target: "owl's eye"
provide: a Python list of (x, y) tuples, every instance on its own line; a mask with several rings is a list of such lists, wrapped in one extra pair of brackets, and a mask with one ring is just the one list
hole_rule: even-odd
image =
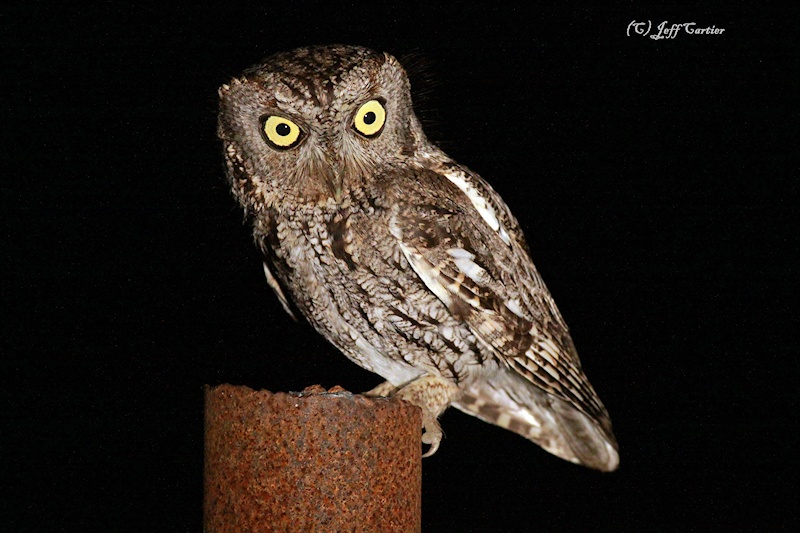
[(294, 147), (300, 140), (302, 136), (302, 132), (298, 125), (288, 119), (275, 115), (266, 117), (263, 123), (263, 132), (264, 136), (270, 145), (277, 149), (282, 150)]
[(373, 137), (378, 135), (381, 131), (386, 119), (386, 112), (384, 107), (380, 101), (376, 100), (370, 100), (361, 106), (354, 117), (353, 126), (356, 131), (366, 137)]

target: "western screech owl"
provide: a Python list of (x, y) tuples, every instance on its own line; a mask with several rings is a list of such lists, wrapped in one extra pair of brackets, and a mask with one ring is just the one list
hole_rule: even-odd
[(620, 461), (608, 414), (584, 374), (566, 324), (532, 262), (521, 229), (503, 200), (481, 177), (456, 162), (427, 140), (413, 111), (408, 78), (396, 58), (357, 46), (307, 47), (274, 55), (221, 88), (218, 134), (223, 142), (228, 176), (234, 194), (252, 223), (255, 239), (263, 254), (266, 278), (290, 314), (297, 310), (328, 340), (354, 362), (388, 380), (370, 393), (384, 395), (395, 394), (423, 408), (424, 442), (431, 445), (427, 455), (435, 453), (443, 434), (436, 419), (449, 405), (521, 435), (561, 458), (604, 471), (614, 470)]

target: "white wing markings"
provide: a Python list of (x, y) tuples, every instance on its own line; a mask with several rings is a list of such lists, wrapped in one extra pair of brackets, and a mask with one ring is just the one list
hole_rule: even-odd
[(443, 173), (448, 180), (459, 188), (467, 197), (487, 224), (498, 233), (500, 237), (506, 245), (511, 245), (510, 239), (505, 229), (500, 223), (493, 208), (473, 185), (466, 180), (462, 174), (454, 173)]

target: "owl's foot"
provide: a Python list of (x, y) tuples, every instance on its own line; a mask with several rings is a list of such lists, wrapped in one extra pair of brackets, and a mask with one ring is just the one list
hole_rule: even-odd
[(362, 393), (362, 395), (372, 397), (391, 397), (397, 392), (398, 388), (389, 381), (385, 381), (369, 391)]
[[(429, 450), (421, 457), (430, 457), (436, 452), (443, 437), (443, 433), (437, 419), (426, 411), (423, 411), (423, 427), (425, 431), (422, 436), (422, 442), (430, 446)], [(369, 391), (362, 393), (362, 395), (370, 397), (390, 397), (397, 393), (399, 389), (389, 381), (385, 381)], [(407, 401), (414, 403), (409, 396), (410, 392), (400, 396)]]
[[(437, 419), (450, 404), (458, 399), (461, 393), (458, 387), (450, 381), (437, 376), (427, 375), (419, 378), (404, 386), (396, 393), (398, 397), (422, 409), (422, 426), (424, 430), (422, 437), (422, 442), (431, 446), (422, 457), (429, 457), (436, 453), (443, 437), (443, 433)], [(381, 388), (384, 384), (375, 389)]]

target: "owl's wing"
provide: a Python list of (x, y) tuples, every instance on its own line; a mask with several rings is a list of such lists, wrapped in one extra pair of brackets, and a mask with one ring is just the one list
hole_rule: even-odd
[(266, 260), (262, 263), (265, 276), (270, 287), (271, 287), (278, 298), (283, 308), (296, 323), (298, 320), (280, 284), (272, 273)]
[(286, 278), (289, 270), (285, 260), (278, 255), (280, 247), (277, 238), (276, 216), (271, 209), (262, 209), (260, 221), (254, 228), (254, 234), (257, 243), (263, 255), (263, 270), (268, 284), (273, 290), (284, 309), (294, 321), (298, 321), (299, 312), (291, 298), (287, 297), (289, 291), (280, 280)]
[(503, 369), (500, 373), (477, 381), (456, 406), (469, 413), (519, 433), (565, 459), (603, 470), (612, 470), (617, 467), (618, 457), (608, 414), (584, 374), (567, 328), (553, 300), (530, 259), (519, 226), (500, 197), (478, 176), (461, 167), (453, 165), (436, 172), (428, 171), (416, 176), (419, 187), (407, 187), (396, 205), (390, 229), (406, 259), (427, 288), (441, 300), (455, 317), (467, 324), (489, 355), (494, 357)]

